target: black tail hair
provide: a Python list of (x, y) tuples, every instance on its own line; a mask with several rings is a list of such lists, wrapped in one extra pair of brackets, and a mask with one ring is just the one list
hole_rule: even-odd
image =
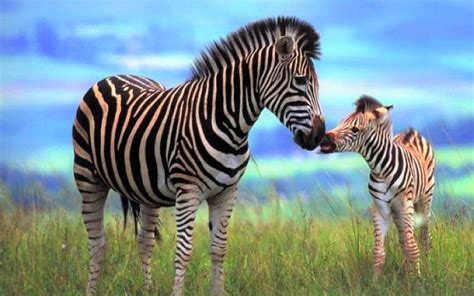
[[(125, 232), (127, 221), (129, 208), (131, 205), (131, 210), (134, 220), (135, 231), (135, 235), (138, 235), (138, 227), (140, 212), (140, 204), (137, 202), (131, 200), (123, 196), (120, 196), (122, 207), (124, 217), (124, 221), (123, 228)], [(158, 227), (160, 226), (160, 222), (158, 220), (157, 225), (153, 231), (156, 240), (161, 240), (161, 235), (160, 235)]]

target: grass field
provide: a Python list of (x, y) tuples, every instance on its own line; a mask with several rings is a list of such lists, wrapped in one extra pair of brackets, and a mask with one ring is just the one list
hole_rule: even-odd
[[(372, 228), (366, 211), (345, 210), (319, 214), (312, 205), (296, 201), (284, 203), (275, 199), (262, 205), (245, 206), (241, 203), (235, 210), (229, 232), (229, 245), (227, 259), (225, 263), (226, 279), (226, 289), (229, 295), (474, 295), (474, 239), (472, 214), (465, 206), (435, 209), (435, 218), (432, 224), (433, 248), (428, 256), (422, 256), (421, 265), (423, 275), (421, 280), (400, 276), (402, 257), (393, 225), (390, 229), (386, 252), (387, 260), (383, 277), (373, 279), (371, 267)], [(15, 209), (0, 213), (0, 295), (83, 295), (87, 277), (87, 251), (86, 232), (79, 215), (61, 210), (41, 211)], [(142, 274), (132, 227), (123, 232), (121, 215), (108, 213), (106, 221), (107, 253), (99, 284), (99, 295), (143, 295)], [(207, 228), (207, 210), (203, 207), (198, 216), (194, 239), (195, 247), (186, 280), (186, 295), (208, 295), (210, 290), (210, 265), (207, 250), (209, 234)], [(153, 289), (151, 294), (169, 295), (172, 289), (175, 236), (172, 210), (164, 209), (162, 217), (162, 229), (163, 239), (155, 249), (153, 255)]]

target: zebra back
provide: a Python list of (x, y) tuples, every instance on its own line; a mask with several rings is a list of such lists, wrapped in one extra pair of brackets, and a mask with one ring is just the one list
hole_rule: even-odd
[(412, 128), (408, 128), (407, 130), (396, 135), (394, 137), (393, 141), (399, 145), (404, 147), (411, 153), (420, 160), (425, 169), (427, 173), (428, 179), (431, 179), (434, 171), (435, 164), (434, 153), (431, 145), (426, 138), (425, 138), (416, 130)]

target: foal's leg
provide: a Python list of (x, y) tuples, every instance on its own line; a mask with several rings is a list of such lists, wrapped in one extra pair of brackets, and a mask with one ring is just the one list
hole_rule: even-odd
[(417, 276), (420, 276), (419, 253), (418, 245), (415, 240), (414, 231), (414, 209), (413, 200), (410, 193), (408, 193), (405, 198), (402, 202), (402, 218), (403, 234), (404, 244), (403, 249), (405, 258), (407, 259), (405, 265), (405, 270), (409, 269), (408, 268), (407, 264), (413, 265), (415, 269)]
[(402, 226), (402, 224), (401, 213), (396, 212), (392, 212), (393, 221), (397, 229), (399, 238), (399, 242), (402, 249), (404, 245), (403, 224)]
[(387, 209), (388, 205), (374, 205), (371, 210), (374, 227), (374, 238), (375, 238), (373, 250), (373, 269), (376, 276), (380, 274), (382, 270), (383, 266), (385, 262), (385, 256), (384, 245), (386, 233), (387, 233), (388, 225), (389, 210)]
[(423, 216), (423, 224), (421, 227), (421, 240), (422, 244), (427, 254), (431, 248), (431, 235), (429, 231), (429, 226), (431, 218), (431, 208), (432, 202), (433, 190), (431, 189), (424, 198), (420, 201), (421, 205), (421, 213)]

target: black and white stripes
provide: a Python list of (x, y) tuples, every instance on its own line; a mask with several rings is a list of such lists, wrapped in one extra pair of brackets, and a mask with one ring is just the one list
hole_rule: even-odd
[(363, 156), (371, 169), (369, 184), (369, 191), (374, 200), (374, 206), (372, 210), (375, 240), (374, 249), (374, 270), (376, 274), (381, 272), (385, 259), (384, 242), (390, 216), (392, 215), (400, 236), (400, 240), (406, 259), (405, 263), (412, 263), (417, 274), (420, 274), (418, 247), (414, 238), (414, 216), (415, 208), (423, 216), (422, 240), (428, 248), (430, 244), (428, 228), (431, 212), (431, 204), (435, 182), (434, 177), (434, 157), (431, 145), (419, 133), (412, 129), (392, 137), (392, 126), (388, 113), (393, 106), (384, 106), (376, 100), (368, 96), (363, 96), (356, 102), (357, 110), (341, 121), (338, 126), (328, 132), (321, 145), (321, 152), (326, 153), (349, 151), (357, 152)]
[(173, 295), (182, 295), (185, 270), (192, 252), (192, 235), (196, 210), (202, 201), (208, 201), (211, 230), (210, 252), (212, 261), (213, 292), (223, 292), (223, 274), (222, 265), (226, 251), (227, 227), (236, 196), (236, 188), (249, 159), (248, 133), (263, 109), (268, 107), (293, 133), (297, 144), (306, 149), (314, 149), (324, 135), (324, 123), (318, 98), (318, 82), (312, 59), (319, 55), (319, 36), (309, 24), (293, 18), (278, 18), (259, 21), (248, 25), (215, 44), (195, 62), (192, 78), (181, 85), (166, 90), (159, 84), (147, 78), (123, 75), (108, 77), (92, 86), (81, 101), (74, 124), (73, 133), (75, 157), (74, 172), (77, 186), (83, 197), (83, 214), (89, 237), (90, 255), (90, 271), (87, 293), (95, 294), (97, 278), (104, 255), (103, 208), (107, 193), (111, 189), (140, 207), (141, 226), (138, 237), (146, 284), (150, 284), (150, 254), (154, 243), (152, 239), (160, 207), (176, 206), (177, 240), (175, 263), (176, 272)]

